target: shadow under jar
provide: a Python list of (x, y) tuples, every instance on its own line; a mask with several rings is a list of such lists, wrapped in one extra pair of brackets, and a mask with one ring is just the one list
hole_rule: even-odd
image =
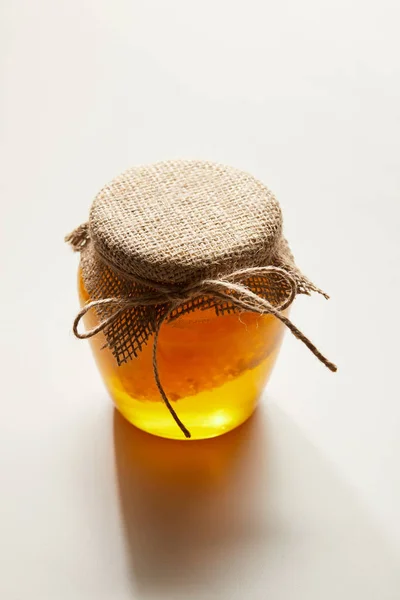
[[(279, 204), (267, 187), (250, 175), (232, 168), (202, 161), (171, 161), (130, 169), (104, 187), (93, 201), (88, 222), (75, 229), (66, 239), (81, 256), (78, 283), (81, 310), (74, 321), (74, 333), (80, 339), (90, 338), (97, 364), (115, 405), (125, 418), (140, 429), (162, 437), (202, 439), (218, 436), (240, 425), (253, 413), (276, 360), (285, 326), (298, 338), (332, 371), (337, 370), (293, 324), (288, 317), (289, 308), (298, 293), (321, 292), (297, 268), (282, 231), (282, 216)], [(83, 318), (86, 329), (82, 331), (79, 323)]]

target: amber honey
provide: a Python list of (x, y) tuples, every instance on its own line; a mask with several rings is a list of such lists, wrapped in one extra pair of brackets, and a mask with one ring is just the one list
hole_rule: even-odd
[[(253, 313), (229, 314), (218, 317), (212, 309), (182, 315), (178, 320), (162, 325), (158, 343), (158, 364), (160, 378), (165, 391), (180, 419), (189, 430), (193, 439), (211, 438), (231, 430), (245, 421), (253, 412), (274, 365), (279, 349), (284, 327), (281, 322), (271, 315), (260, 315)], [(155, 384), (152, 360), (153, 339), (149, 340), (137, 357), (119, 367), (109, 348), (104, 348), (105, 341), (104, 334), (100, 333), (91, 339), (92, 348), (100, 371), (110, 394), (117, 408), (127, 420), (142, 430), (162, 437), (183, 439), (183, 434), (169, 413)], [(82, 305), (91, 300), (79, 273), (79, 296)], [(85, 315), (85, 326), (90, 329), (98, 323), (96, 314), (93, 310)]]

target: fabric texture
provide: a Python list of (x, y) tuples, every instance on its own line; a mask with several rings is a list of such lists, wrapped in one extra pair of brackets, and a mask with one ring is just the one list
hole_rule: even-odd
[(321, 292), (297, 268), (288, 245), (282, 234), (282, 214), (278, 201), (267, 187), (252, 176), (234, 168), (208, 162), (176, 160), (131, 168), (106, 185), (95, 198), (90, 211), (89, 222), (79, 227), (66, 238), (76, 250), (81, 252), (81, 265), (84, 284), (92, 300), (113, 299), (95, 306), (109, 347), (120, 365), (138, 355), (163, 318), (173, 319), (185, 312), (213, 307), (218, 315), (252, 308), (247, 296), (243, 305), (237, 302), (245, 289), (282, 311), (298, 293)]

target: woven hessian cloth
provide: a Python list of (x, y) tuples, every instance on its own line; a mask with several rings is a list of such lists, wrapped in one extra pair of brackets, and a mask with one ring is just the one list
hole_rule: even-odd
[[(176, 160), (131, 168), (105, 186), (96, 197), (91, 207), (89, 222), (75, 230), (67, 239), (81, 254), (81, 267), (84, 284), (92, 300), (110, 298), (131, 299), (164, 287), (169, 291), (164, 302), (126, 308), (103, 329), (107, 344), (120, 365), (139, 353), (155, 330), (157, 323), (171, 307), (169, 300), (192, 285), (205, 280), (222, 279), (235, 272), (255, 267), (276, 266), (290, 274), (296, 283), (296, 293), (308, 294), (312, 291), (320, 291), (297, 269), (287, 243), (282, 234), (282, 214), (279, 204), (270, 190), (251, 175), (236, 169), (209, 162)], [(290, 294), (290, 287), (284, 277), (274, 271), (261, 275), (242, 278), (241, 283), (273, 305), (282, 307)], [(240, 309), (227, 300), (205, 294), (188, 299), (167, 316), (170, 320), (185, 312), (213, 307), (218, 315)], [(108, 319), (115, 307), (98, 305), (96, 309), (100, 320)]]

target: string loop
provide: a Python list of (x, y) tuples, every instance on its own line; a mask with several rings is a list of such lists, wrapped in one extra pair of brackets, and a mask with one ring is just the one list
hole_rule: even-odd
[[(166, 304), (167, 310), (154, 325), (153, 364), (153, 369), (155, 381), (160, 394), (171, 415), (186, 437), (190, 438), (191, 434), (178, 417), (167, 396), (160, 380), (157, 356), (159, 337), (162, 324), (170, 318), (173, 311), (183, 304), (197, 297), (209, 296), (221, 299), (241, 310), (261, 314), (271, 314), (281, 321), (292, 333), (296, 338), (303, 342), (316, 357), (329, 369), (334, 373), (337, 369), (336, 365), (327, 359), (316, 347), (291, 321), (283, 312), (293, 301), (297, 293), (297, 286), (295, 278), (283, 268), (270, 265), (263, 267), (255, 267), (239, 270), (218, 279), (208, 279), (180, 288), (168, 287), (151, 282), (152, 292), (135, 297), (98, 299), (87, 303), (79, 312), (74, 320), (73, 331), (76, 337), (80, 339), (88, 339), (111, 326), (120, 315), (130, 308)], [(265, 298), (255, 293), (248, 287), (243, 282), (253, 277), (265, 277), (272, 273), (283, 278), (289, 292), (287, 296), (279, 305), (275, 306)], [(113, 309), (96, 326), (83, 332), (79, 332), (79, 325), (83, 317), (92, 309), (106, 308)]]

